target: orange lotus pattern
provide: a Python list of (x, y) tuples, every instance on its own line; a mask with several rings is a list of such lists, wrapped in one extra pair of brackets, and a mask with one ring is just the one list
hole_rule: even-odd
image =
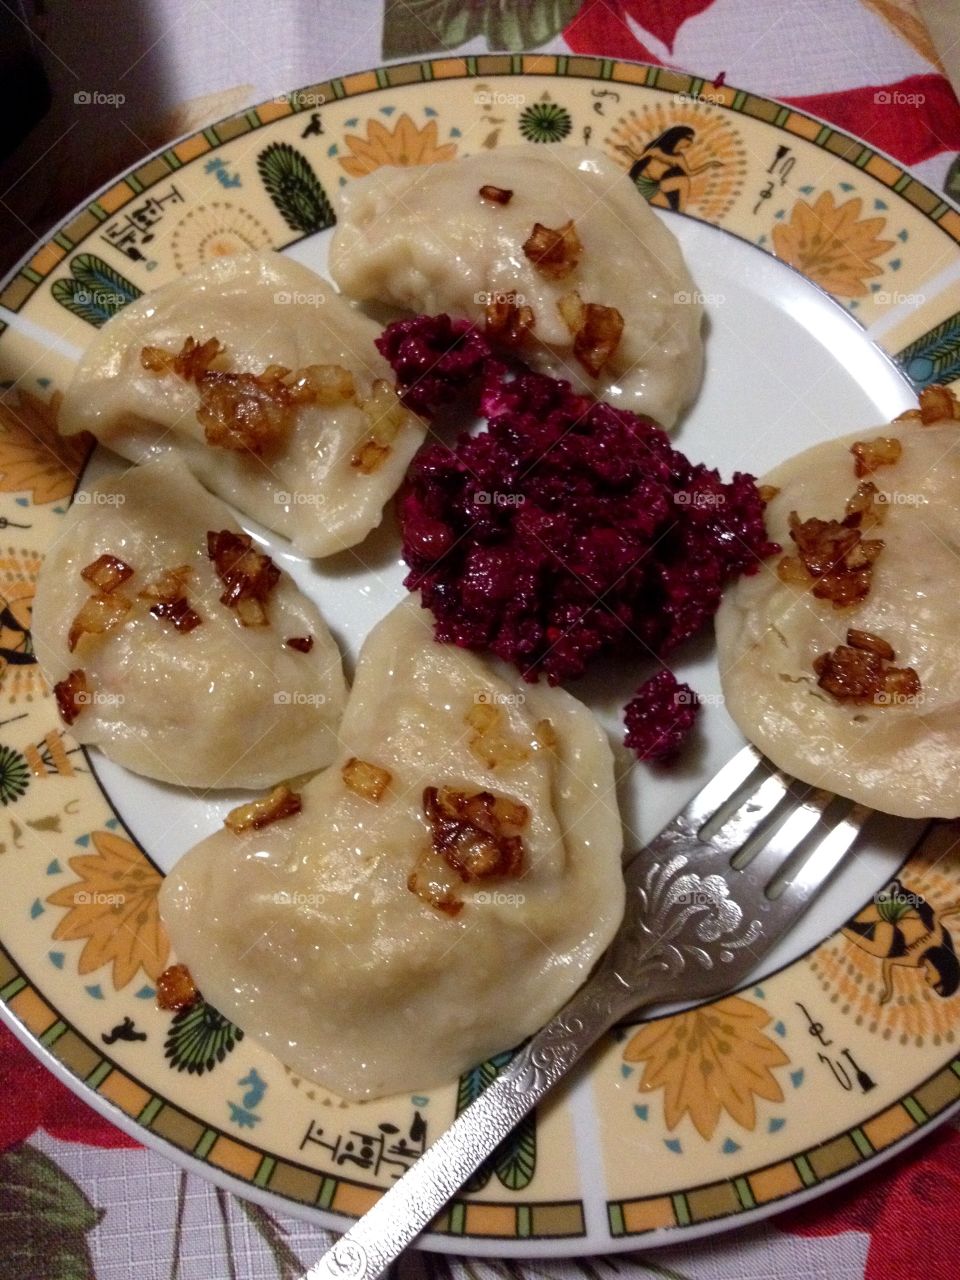
[(121, 990), (142, 970), (154, 981), (166, 966), (170, 945), (159, 918), (157, 900), (162, 877), (130, 841), (104, 830), (91, 835), (97, 853), (70, 858), (70, 868), (81, 878), (49, 895), (48, 904), (70, 908), (55, 928), (53, 939), (69, 941), (87, 939), (79, 957), (78, 971), (83, 976), (111, 963), (114, 990)]
[(762, 1030), (772, 1020), (767, 1012), (753, 1003), (735, 995), (713, 1004), (648, 1024), (631, 1037), (623, 1052), (624, 1062), (646, 1064), (639, 1086), (641, 1091), (664, 1090), (664, 1112), (667, 1129), (674, 1130), (686, 1114), (702, 1138), (711, 1139), (724, 1112), (745, 1129), (752, 1131), (756, 1123), (756, 1098), (780, 1103), (785, 1097), (772, 1069), (788, 1064), (790, 1058)]
[(58, 432), (57, 422), (62, 395), (56, 392), (46, 401), (20, 389), (15, 396), (0, 402), (0, 492), (29, 492), (36, 504), (50, 503), (70, 496), (93, 442), (88, 434), (61, 438)]
[(868, 279), (884, 274), (876, 260), (893, 247), (896, 242), (877, 238), (886, 225), (883, 217), (860, 219), (862, 200), (857, 196), (837, 206), (832, 192), (822, 192), (812, 206), (803, 200), (796, 201), (788, 222), (773, 227), (773, 239), (775, 254), (833, 295), (843, 298), (858, 298), (869, 293)]
[(361, 177), (383, 166), (414, 166), (453, 160), (458, 148), (455, 143), (439, 144), (437, 124), (433, 119), (419, 129), (407, 113), (402, 113), (392, 131), (388, 130), (382, 123), (374, 119), (367, 121), (367, 136), (348, 135), (345, 140), (351, 155), (339, 158), (339, 164), (353, 177)]

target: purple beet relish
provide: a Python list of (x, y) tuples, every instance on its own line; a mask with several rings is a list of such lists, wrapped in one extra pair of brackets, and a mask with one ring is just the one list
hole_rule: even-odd
[[(697, 632), (717, 609), (724, 584), (740, 573), (755, 574), (762, 559), (781, 550), (765, 536), (762, 501), (751, 476), (739, 472), (726, 484), (715, 471), (686, 459), (653, 421), (573, 393), (568, 383), (534, 373), (514, 360), (510, 367), (496, 356), (484, 336), (467, 322), (424, 315), (389, 326), (376, 344), (392, 366), (405, 403), (427, 417), (451, 402), (478, 409), (489, 425), (480, 435), (461, 435), (453, 449), (437, 444), (422, 450), (411, 466), (399, 503), (404, 555), (411, 571), (404, 582), (434, 613), (436, 639), (496, 655), (517, 665), (528, 681), (544, 674), (551, 684), (580, 676), (594, 657), (632, 643), (663, 655)], [(665, 670), (644, 684), (626, 708), (627, 742), (643, 760), (674, 756), (693, 724), (700, 708), (693, 692)]]
[(444, 314), (436, 316), (419, 316), (391, 323), (376, 341), (377, 347), (393, 369), (405, 403), (414, 411), (429, 416), (442, 406), (462, 397), (464, 391), (475, 378), (483, 372), (491, 355), (491, 348), (484, 336), (466, 320), (454, 320)]
[(700, 703), (690, 685), (679, 683), (671, 671), (663, 669), (645, 682), (625, 708), (625, 745), (635, 751), (639, 759), (646, 761), (666, 761), (677, 755), (693, 727), (699, 713)]

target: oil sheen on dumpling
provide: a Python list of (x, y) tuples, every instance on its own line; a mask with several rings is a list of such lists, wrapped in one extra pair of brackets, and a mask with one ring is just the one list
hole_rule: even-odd
[[(324, 556), (359, 543), (381, 520), (384, 506), (397, 487), (424, 434), (421, 421), (396, 407), (391, 372), (373, 345), (380, 328), (337, 295), (330, 284), (300, 264), (273, 252), (222, 257), (142, 297), (111, 319), (86, 352), (63, 402), (59, 423), (65, 434), (88, 430), (116, 452), (137, 463), (175, 451), (206, 487), (267, 527), (287, 537), (306, 556)], [(215, 368), (258, 374), (275, 364), (297, 373), (309, 366), (335, 366), (352, 374), (356, 395), (334, 404), (311, 404), (292, 409), (289, 434), (257, 456), (248, 449), (210, 445), (196, 412), (201, 402), (197, 385), (172, 372), (160, 373), (143, 368), (140, 352), (152, 346), (177, 354), (189, 336), (201, 343), (215, 337), (225, 348)], [(392, 410), (401, 425), (383, 451), (362, 452), (370, 440), (385, 442), (394, 430)], [(384, 382), (377, 400), (373, 383)]]
[[(620, 859), (622, 838), (608, 741), (589, 709), (558, 688), (523, 686), (465, 650), (437, 644), (417, 598), (411, 597), (387, 616), (367, 638), (341, 729), (343, 749), (335, 765), (302, 788), (302, 812), (240, 837), (226, 828), (191, 849), (169, 874), (161, 891), (161, 912), (179, 959), (188, 966), (205, 998), (289, 1065), (347, 1098), (374, 1097), (452, 1081), (464, 1069), (519, 1042), (545, 1022), (583, 982), (620, 923), (624, 898)], [(526, 806), (520, 875), (497, 874), (464, 882), (431, 849), (431, 828), (425, 816), (425, 791), (432, 788), (493, 797), (501, 804)], [(389, 777), (378, 801), (347, 786), (342, 769), (354, 758)], [(442, 910), (408, 886), (411, 878), (448, 898)]]
[[(330, 763), (339, 749), (336, 732), (347, 697), (338, 648), (318, 611), (284, 572), (269, 592), (265, 606), (269, 625), (243, 626), (236, 610), (219, 602), (225, 588), (207, 553), (207, 532), (241, 532), (229, 509), (205, 490), (176, 459), (170, 458), (103, 479), (77, 497), (46, 557), (36, 590), (32, 630), (39, 663), (51, 687), (78, 669), (84, 673), (87, 692), (69, 731), (78, 742), (99, 746), (112, 760), (138, 773), (167, 782), (201, 788), (259, 788)], [(102, 634), (83, 634), (70, 653), (67, 638), (73, 620), (97, 589), (80, 575), (101, 556), (114, 556), (135, 572), (113, 590), (132, 604), (116, 625)], [(145, 586), (182, 565), (191, 569), (183, 584), (184, 598), (202, 621), (188, 631), (149, 613), (154, 599), (139, 596)], [(284, 642), (290, 639), (308, 642), (295, 649)]]
[[(878, 810), (908, 817), (954, 817), (960, 814), (960, 502), (960, 422), (921, 426), (917, 421), (903, 421), (816, 446), (785, 462), (763, 479), (781, 490), (767, 505), (767, 532), (792, 556), (797, 551), (788, 531), (789, 512), (796, 511), (800, 519), (843, 520), (846, 504), (858, 485), (850, 446), (877, 438), (897, 439), (902, 445), (900, 460), (863, 477), (887, 497), (882, 523), (862, 535), (885, 545), (874, 564), (871, 589), (864, 600), (842, 609), (777, 576), (777, 559), (770, 559), (755, 577), (742, 577), (727, 596), (717, 616), (719, 659), (727, 708), (745, 735), (782, 769), (805, 782), (845, 795)], [(881, 694), (880, 704), (841, 702), (818, 685), (814, 659), (846, 643), (848, 628), (866, 632), (888, 642), (896, 656), (883, 667), (912, 668), (920, 679), (920, 693)]]
[[(379, 299), (420, 312), (448, 312), (483, 322), (488, 301), (513, 301), (533, 308), (534, 326), (518, 353), (543, 372), (569, 379), (578, 387), (671, 426), (697, 393), (702, 373), (701, 308), (677, 241), (620, 168), (598, 152), (574, 147), (509, 147), (430, 167), (384, 167), (343, 187), (330, 259), (331, 276), (347, 295), (362, 300)], [(596, 378), (574, 357), (572, 332), (558, 310), (560, 300), (573, 292), (584, 302), (618, 309), (625, 323), (619, 344)], [(537, 222), (555, 231), (572, 219), (582, 247), (578, 264), (566, 278), (556, 279), (534, 265), (521, 249)], [(481, 198), (478, 191), (486, 184), (512, 193), (507, 204)]]

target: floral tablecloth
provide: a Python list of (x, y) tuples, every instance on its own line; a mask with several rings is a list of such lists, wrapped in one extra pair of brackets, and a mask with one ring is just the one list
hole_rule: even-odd
[[(348, 7), (325, 0), (145, 0), (140, 6), (97, 0), (78, 5), (49, 0), (24, 12), (53, 89), (52, 109), (17, 154), (19, 168), (0, 198), (0, 206), (25, 248), (89, 189), (172, 136), (281, 91), (386, 61), (442, 52), (533, 48), (630, 58), (690, 70), (780, 98), (825, 118), (908, 164), (932, 187), (953, 190), (960, 139), (960, 108), (913, 0), (799, 0), (788, 6), (754, 4), (747, 0), (378, 0), (359, 0)], [(227, 1195), (177, 1168), (116, 1130), (55, 1081), (5, 1029), (0, 1028), (0, 1252), (3, 1275), (25, 1280), (111, 1280), (135, 1274), (142, 1280), (297, 1278), (328, 1244), (324, 1232)], [(960, 1136), (948, 1126), (874, 1174), (766, 1225), (652, 1252), (578, 1261), (510, 1264), (409, 1254), (399, 1266), (405, 1275), (583, 1275), (592, 1280), (614, 1273), (709, 1280), (817, 1276), (846, 1280), (955, 1280), (960, 1271)], [(121, 108), (104, 113), (84, 110), (91, 93), (122, 99)]]

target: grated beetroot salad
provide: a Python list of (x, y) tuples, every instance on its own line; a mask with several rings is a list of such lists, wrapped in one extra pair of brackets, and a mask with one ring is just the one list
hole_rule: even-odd
[[(528, 681), (543, 675), (553, 684), (582, 675), (592, 660), (623, 645), (641, 646), (661, 657), (695, 634), (717, 610), (725, 583), (741, 573), (755, 573), (762, 559), (780, 549), (765, 536), (762, 501), (751, 476), (740, 473), (724, 483), (716, 471), (687, 460), (653, 421), (573, 393), (567, 383), (497, 359), (483, 335), (465, 323), (441, 316), (400, 321), (388, 327), (377, 344), (394, 369), (405, 402), (425, 415), (454, 400), (472, 407), (476, 400), (488, 427), (477, 435), (462, 434), (453, 448), (437, 443), (424, 448), (411, 465), (399, 505), (404, 557), (411, 570), (404, 582), (434, 614), (436, 638), (514, 662)], [(652, 698), (646, 720), (668, 733), (673, 722), (692, 724), (696, 704), (677, 710), (671, 698)]]
[(624, 719), (626, 730), (624, 744), (635, 751), (639, 759), (647, 761), (669, 761), (677, 755), (694, 725), (700, 709), (699, 699), (689, 685), (680, 683), (670, 670), (663, 669), (644, 683), (625, 708)]

